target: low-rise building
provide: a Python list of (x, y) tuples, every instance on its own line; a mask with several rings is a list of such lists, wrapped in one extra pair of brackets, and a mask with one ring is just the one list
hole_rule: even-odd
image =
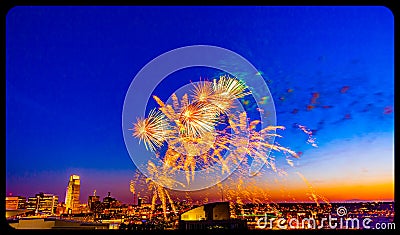
[(233, 229), (240, 230), (247, 229), (247, 223), (245, 220), (237, 219), (230, 219), (230, 211), (229, 202), (216, 202), (214, 203), (210, 203), (200, 206), (194, 208), (181, 214), (179, 222), (179, 228), (183, 230), (188, 230), (211, 229)]

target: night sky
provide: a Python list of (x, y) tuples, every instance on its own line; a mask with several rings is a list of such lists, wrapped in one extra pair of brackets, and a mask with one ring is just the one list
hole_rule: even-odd
[[(125, 202), (132, 202), (129, 186), (135, 167), (124, 144), (121, 122), (124, 99), (132, 80), (142, 67), (159, 55), (179, 47), (201, 44), (223, 47), (241, 55), (253, 64), (262, 74), (268, 85), (274, 100), (278, 125), (286, 126), (285, 130), (279, 132), (283, 137), (276, 140), (281, 144), (301, 153), (300, 159), (294, 161), (296, 168), (287, 168), (289, 172), (301, 172), (315, 188), (332, 200), (366, 199), (371, 200), (393, 200), (394, 161), (394, 25), (392, 12), (383, 7), (15, 7), (7, 14), (6, 31), (6, 193), (29, 197), (39, 192), (54, 193), (63, 201), (70, 173), (81, 175), (81, 203), (95, 190), (103, 198), (109, 190), (112, 196)], [(166, 98), (182, 85), (170, 78), (156, 91)], [(307, 143), (308, 136), (297, 127), (302, 124), (312, 131), (319, 147), (314, 147)], [(290, 176), (285, 183), (295, 191), (305, 186), (298, 177)], [(195, 71), (186, 83), (199, 79), (200, 73)], [(376, 194), (365, 194), (366, 190)]]

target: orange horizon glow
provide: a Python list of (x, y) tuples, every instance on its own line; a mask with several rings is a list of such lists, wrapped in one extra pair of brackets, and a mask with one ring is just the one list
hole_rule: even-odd
[[(291, 202), (314, 202), (311, 196), (312, 190), (316, 196), (319, 203), (324, 203), (324, 199), (331, 203), (336, 202), (365, 201), (377, 202), (378, 201), (394, 201), (394, 182), (372, 182), (369, 184), (364, 183), (354, 184), (339, 183), (327, 185), (315, 186), (311, 189), (304, 185), (291, 186), (283, 188), (281, 187), (275, 187), (268, 190), (268, 194), (265, 194), (265, 202), (268, 203)], [(192, 195), (193, 201), (197, 200), (202, 201), (205, 195), (208, 198), (209, 202), (214, 201), (221, 201), (222, 197), (221, 190), (215, 187), (210, 188), (189, 193)], [(185, 194), (176, 191), (171, 194), (179, 197)], [(224, 200), (229, 200), (225, 197), (228, 195), (224, 195)]]
[(331, 185), (322, 186), (317, 188), (318, 191), (331, 201), (343, 201), (352, 200), (357, 199), (355, 200), (370, 201), (394, 201), (394, 182), (381, 183), (377, 183), (366, 184), (344, 185), (335, 185), (329, 186)]

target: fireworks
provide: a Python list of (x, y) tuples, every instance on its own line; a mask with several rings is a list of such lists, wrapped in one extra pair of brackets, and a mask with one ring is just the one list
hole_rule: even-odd
[(207, 81), (203, 81), (194, 86), (192, 97), (194, 101), (190, 101), (187, 94), (183, 95), (182, 99), (179, 101), (175, 94), (172, 94), (173, 106), (167, 105), (160, 99), (156, 96), (152, 96), (159, 106), (159, 111), (151, 110), (147, 118), (138, 118), (134, 126), (134, 131), (133, 136), (139, 138), (139, 142), (143, 141), (147, 149), (154, 152), (163, 145), (164, 141), (180, 139), (179, 140), (187, 143), (199, 142), (198, 139), (206, 136), (210, 132), (215, 132), (215, 127), (220, 120), (221, 114), (227, 114), (232, 105), (234, 99), (242, 97), (250, 93), (245, 91), (247, 88), (243, 82), (231, 77), (221, 76), (219, 80), (214, 79), (212, 83)]
[(165, 119), (165, 116), (160, 112), (155, 110), (151, 110), (147, 118), (137, 118), (137, 122), (134, 126), (133, 131), (134, 129), (133, 136), (139, 138), (139, 142), (143, 141), (147, 149), (154, 152), (158, 148), (162, 146), (165, 139), (165, 133), (168, 128), (168, 124)]
[[(146, 180), (149, 190), (153, 192), (152, 201), (153, 206), (158, 197), (161, 201), (165, 216), (166, 205), (168, 201), (174, 206), (167, 188), (173, 188), (174, 183), (186, 187), (182, 182), (178, 182), (172, 177), (176, 171), (185, 171), (187, 186), (195, 179), (196, 170), (206, 170), (210, 172), (216, 170), (211, 167), (215, 164), (220, 164), (222, 173), (230, 172), (231, 163), (239, 166), (233, 174), (231, 185), (240, 182), (236, 189), (227, 187), (226, 196), (229, 200), (241, 202), (245, 199), (253, 198), (253, 201), (262, 201), (256, 196), (265, 197), (266, 193), (258, 188), (243, 191), (246, 179), (246, 187), (251, 188), (248, 181), (255, 180), (247, 178), (248, 158), (254, 161), (260, 161), (265, 164), (275, 172), (282, 175), (286, 174), (275, 166), (275, 159), (269, 154), (271, 150), (287, 153), (293, 157), (298, 158), (297, 152), (270, 142), (274, 137), (282, 137), (274, 132), (279, 129), (284, 129), (284, 126), (268, 126), (258, 131), (256, 127), (262, 121), (254, 120), (248, 124), (249, 120), (245, 111), (232, 111), (236, 99), (244, 97), (250, 93), (245, 83), (235, 78), (222, 75), (219, 79), (215, 79), (211, 82), (203, 81), (194, 84), (194, 88), (189, 95), (185, 94), (179, 99), (175, 94), (171, 95), (172, 104), (166, 104), (156, 96), (152, 96), (159, 106), (159, 111), (151, 110), (147, 118), (138, 118), (134, 126), (133, 136), (139, 139), (139, 143), (143, 141), (147, 149), (155, 153), (158, 161), (162, 161), (162, 168), (158, 167), (152, 162), (148, 161), (148, 171), (151, 175)], [(164, 142), (168, 143), (165, 151), (159, 151)], [(225, 125), (225, 128), (217, 128), (221, 123)], [(289, 158), (287, 163), (294, 166)], [(152, 181), (156, 178), (157, 182)]]
[(218, 116), (215, 114), (216, 110), (213, 106), (205, 102), (195, 102), (190, 104), (182, 110), (179, 119), (179, 124), (181, 124), (180, 132), (187, 136), (194, 137), (201, 137), (205, 132), (213, 131), (216, 124), (218, 120)]
[[(196, 169), (206, 169), (213, 164), (217, 163), (222, 165), (222, 172), (229, 172), (229, 163), (239, 164), (246, 155), (275, 167), (269, 158), (269, 150), (284, 151), (298, 157), (296, 153), (286, 148), (270, 143), (270, 138), (278, 136), (274, 132), (278, 129), (283, 129), (284, 127), (269, 126), (259, 131), (254, 130), (256, 126), (261, 121), (255, 120), (248, 125), (246, 112), (230, 113), (235, 99), (244, 97), (250, 93), (245, 83), (235, 78), (222, 75), (219, 79), (215, 79), (211, 82), (207, 81), (201, 81), (194, 85), (190, 100), (188, 94), (184, 94), (180, 100), (175, 94), (171, 95), (172, 105), (166, 104), (156, 96), (152, 96), (159, 106), (159, 111), (151, 110), (147, 118), (139, 118), (135, 124), (133, 136), (139, 138), (139, 142), (143, 141), (147, 149), (156, 153), (165, 141), (169, 143), (162, 160), (176, 170), (182, 170), (186, 172), (187, 184), (192, 180)], [(215, 127), (224, 122), (230, 125), (221, 131)], [(230, 154), (225, 154), (227, 150)]]
[(233, 79), (227, 76), (221, 76), (219, 80), (214, 79), (213, 82), (213, 89), (216, 94), (217, 95), (225, 99), (241, 98), (250, 93), (243, 92), (245, 91), (247, 87), (244, 82), (241, 81), (236, 79)]
[(214, 93), (213, 86), (212, 88), (211, 82), (205, 81), (200, 81), (200, 82), (194, 85), (194, 88), (192, 96), (193, 100), (200, 102), (209, 102), (210, 96), (211, 98)]
[(233, 100), (239, 98), (243, 97), (251, 93), (246, 91), (247, 87), (244, 82), (237, 79), (226, 76), (221, 76), (218, 80), (213, 78), (213, 82), (203, 81), (199, 82), (194, 88), (192, 96), (195, 101), (202, 102), (206, 102), (214, 106), (216, 112), (221, 113), (227, 113), (232, 107)]

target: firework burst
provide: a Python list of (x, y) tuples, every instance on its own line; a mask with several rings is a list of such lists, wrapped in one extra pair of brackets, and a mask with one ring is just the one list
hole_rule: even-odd
[(207, 81), (201, 81), (196, 84), (194, 84), (194, 89), (192, 92), (192, 97), (194, 101), (201, 102), (209, 102), (211, 97), (213, 96), (214, 92), (212, 85), (212, 83)]
[(214, 79), (212, 85), (213, 94), (209, 97), (210, 102), (215, 105), (218, 109), (220, 113), (225, 113), (225, 114), (229, 113), (229, 109), (233, 108), (232, 104), (235, 99), (243, 97), (251, 93), (246, 91), (247, 87), (244, 82), (237, 79), (232, 78), (228, 76), (221, 76), (219, 80)]
[(133, 136), (139, 138), (139, 144), (142, 140), (144, 142), (146, 149), (154, 152), (158, 148), (162, 146), (165, 139), (168, 128), (168, 124), (164, 114), (160, 112), (153, 109), (149, 113), (148, 118), (138, 118), (136, 123), (134, 125), (133, 131)]
[(245, 91), (247, 87), (244, 82), (237, 79), (232, 78), (228, 76), (221, 76), (218, 81), (214, 78), (212, 86), (215, 93), (220, 96), (226, 99), (228, 99), (241, 98), (251, 93), (249, 92), (243, 92)]
[(215, 107), (205, 102), (194, 102), (185, 107), (180, 114), (179, 120), (180, 126), (180, 132), (186, 136), (189, 136), (194, 138), (201, 137), (204, 133), (213, 131), (216, 124), (218, 120), (216, 113)]

